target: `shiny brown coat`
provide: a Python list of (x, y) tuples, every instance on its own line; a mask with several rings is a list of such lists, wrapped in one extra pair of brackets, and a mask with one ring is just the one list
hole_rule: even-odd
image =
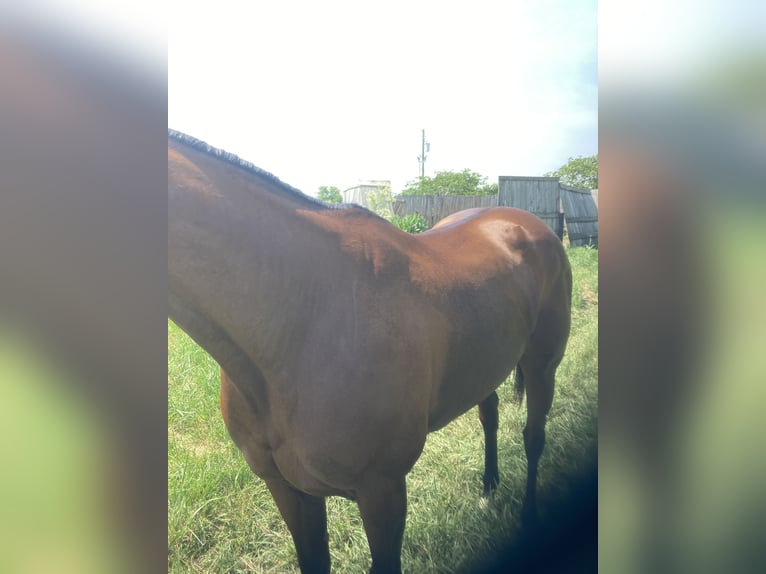
[(169, 131), (168, 182), (169, 219), (168, 266), (170, 317), (218, 361), (222, 369), (221, 407), (228, 430), (255, 474), (266, 482), (292, 534), (302, 572), (330, 572), (324, 496), (339, 495), (357, 500), (372, 554), (372, 573), (400, 572), (400, 554), (406, 514), (405, 477), (421, 454), (428, 432), (440, 428), (477, 404), (486, 437), (485, 495), (497, 486), (497, 388), (518, 364), (517, 380), (526, 388), (528, 413), (524, 437), (529, 468), (523, 518), (534, 520), (537, 463), (544, 444), (545, 418), (553, 399), (554, 373), (564, 353), (570, 326), (571, 270), (561, 242), (538, 218), (524, 211), (506, 208), (468, 210), (446, 218), (426, 234), (408, 235), (369, 211), (352, 205), (334, 209), (303, 195), (247, 163), (182, 134)]

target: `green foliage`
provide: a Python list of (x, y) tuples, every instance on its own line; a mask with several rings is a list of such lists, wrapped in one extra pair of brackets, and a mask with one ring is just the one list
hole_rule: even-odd
[(487, 184), (487, 178), (467, 168), (460, 172), (446, 171), (437, 172), (434, 177), (427, 176), (407, 183), (400, 195), (485, 195), (496, 194), (498, 190), (497, 184)]
[(389, 219), (393, 224), (404, 231), (414, 234), (425, 231), (428, 228), (426, 219), (418, 213), (414, 213), (403, 216), (394, 215)]
[(496, 183), (492, 183), (482, 186), (479, 190), (478, 195), (494, 195), (498, 194), (498, 183), (494, 182)]
[(392, 204), (393, 198), (391, 188), (389, 184), (378, 185), (376, 191), (370, 193), (368, 196), (369, 209), (384, 218), (389, 220), (393, 217)]
[(557, 170), (543, 174), (547, 177), (558, 177), (561, 183), (583, 189), (592, 190), (598, 188), (598, 155), (587, 157), (582, 157), (570, 158), (566, 164), (562, 166)]
[(340, 189), (334, 186), (320, 186), (317, 198), (327, 203), (342, 203), (343, 199), (341, 194)]

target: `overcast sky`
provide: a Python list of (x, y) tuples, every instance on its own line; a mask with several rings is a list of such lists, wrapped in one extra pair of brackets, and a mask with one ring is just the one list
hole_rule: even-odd
[(426, 176), (440, 170), (475, 170), (494, 182), (499, 175), (536, 176), (557, 168), (571, 157), (597, 154), (597, 1), (538, 1), (406, 2), (310, 1), (250, 2), (222, 0), (212, 3), (170, 3), (168, 22), (168, 125), (236, 154), (314, 196), (321, 185), (352, 186), (360, 180), (390, 180), (395, 193), (417, 176), (422, 128), (431, 147), (425, 166)]

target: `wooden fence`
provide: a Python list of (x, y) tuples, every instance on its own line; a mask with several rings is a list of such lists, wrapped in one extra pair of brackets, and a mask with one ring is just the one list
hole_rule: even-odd
[(598, 213), (596, 199), (591, 191), (574, 188), (560, 183), (562, 208), (566, 224), (569, 242), (571, 246), (598, 245)]
[(498, 205), (498, 195), (459, 196), (455, 195), (428, 195), (414, 196), (399, 196), (394, 200), (393, 209), (395, 215), (402, 216), (416, 213), (424, 217), (429, 229), (437, 222), (447, 216), (462, 210), (477, 207), (493, 207)]
[[(395, 215), (404, 216), (416, 213), (424, 217), (429, 228), (444, 217), (465, 209), (480, 207), (506, 206), (519, 208), (532, 212), (543, 220), (562, 239), (565, 227), (571, 246), (591, 245), (598, 246), (598, 192), (579, 189), (559, 183), (556, 177), (530, 177), (500, 176), (498, 184), (498, 195), (462, 196), (451, 195), (411, 196), (399, 196), (393, 200), (392, 210)], [(351, 190), (344, 191), (345, 201), (367, 205), (366, 199), (368, 190), (360, 186), (352, 191), (359, 191), (358, 196), (348, 194)]]
[(560, 207), (560, 188), (558, 178), (552, 177), (522, 177), (500, 176), (498, 184), (498, 205), (523, 209), (533, 213), (541, 219), (562, 239), (564, 228), (564, 217)]

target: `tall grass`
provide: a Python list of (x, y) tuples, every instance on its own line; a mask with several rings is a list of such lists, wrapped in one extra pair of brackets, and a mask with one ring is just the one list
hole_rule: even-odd
[[(243, 458), (228, 436), (218, 409), (219, 375), (217, 365), (169, 320), (168, 327), (168, 555), (170, 572), (299, 572), (291, 537), (263, 482), (251, 473)], [(407, 479), (409, 504), (402, 557), (405, 572), (459, 572), (468, 570), (474, 562), (517, 537), (526, 470), (522, 436), (526, 409), (512, 402), (512, 384), (505, 383), (498, 390), (500, 401), (499, 462), (501, 483), (491, 505), (485, 508), (479, 506), (483, 468), (483, 436), (475, 408), (440, 431), (430, 434), (424, 452)], [(554, 501), (566, 496), (574, 478), (595, 462), (597, 437), (597, 314), (598, 292), (597, 251), (589, 248), (568, 249), (574, 277), (572, 332), (566, 356), (558, 370), (556, 395), (547, 426), (547, 445), (540, 463), (538, 502), (543, 520)], [(370, 564), (369, 550), (356, 504), (340, 498), (329, 498), (327, 504), (330, 547), (334, 573), (366, 572)]]

